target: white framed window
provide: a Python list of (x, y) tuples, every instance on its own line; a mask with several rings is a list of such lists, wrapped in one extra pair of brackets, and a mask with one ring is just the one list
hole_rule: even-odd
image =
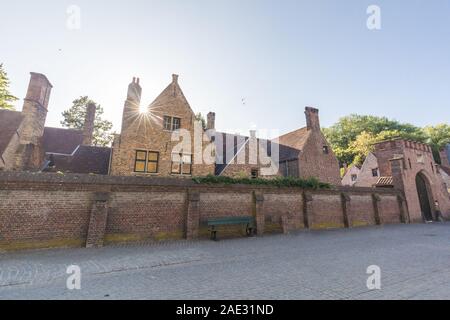
[(179, 130), (181, 127), (181, 118), (168, 116), (164, 116), (163, 121), (163, 126), (164, 130), (173, 131)]
[(187, 175), (191, 175), (192, 173), (192, 154), (181, 154), (173, 153), (172, 156), (171, 173), (174, 174)]

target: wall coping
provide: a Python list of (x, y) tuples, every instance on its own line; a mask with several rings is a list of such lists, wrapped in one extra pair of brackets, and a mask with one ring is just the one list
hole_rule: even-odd
[(392, 189), (340, 186), (329, 189), (321, 189), (317, 190), (292, 187), (282, 187), (259, 185), (253, 185), (237, 184), (233, 185), (225, 184), (199, 184), (188, 178), (156, 177), (126, 176), (112, 176), (85, 174), (78, 174), (64, 173), (66, 174), (50, 173), (20, 172), (0, 172), (0, 186), (3, 184), (20, 182), (31, 183), (66, 184), (105, 185), (142, 186), (169, 186), (189, 188), (225, 188), (238, 189), (261, 190), (294, 190), (310, 192), (333, 193), (339, 192), (346, 193), (358, 193), (397, 194), (402, 194), (401, 190)]

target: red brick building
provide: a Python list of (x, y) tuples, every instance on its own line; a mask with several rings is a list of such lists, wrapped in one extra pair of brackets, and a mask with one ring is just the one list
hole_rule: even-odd
[[(367, 160), (371, 165), (364, 166), (358, 176), (358, 183), (354, 186), (369, 187), (396, 188), (404, 192), (407, 202), (411, 221), (425, 221), (437, 220), (436, 211), (438, 206), (441, 212), (448, 217), (450, 214), (450, 199), (445, 182), (440, 167), (435, 163), (430, 146), (422, 143), (399, 139), (377, 143), (373, 153), (374, 157)], [(380, 176), (374, 184), (375, 177), (370, 178), (376, 165)]]
[(123, 112), (121, 133), (115, 136), (112, 148), (92, 146), (95, 114), (95, 105), (88, 105), (83, 130), (53, 128), (45, 127), (45, 123), (52, 85), (43, 74), (32, 73), (22, 112), (8, 111), (4, 110), (0, 111), (0, 170), (61, 172), (105, 174), (125, 176), (135, 175), (144, 176), (167, 176), (178, 177), (201, 176), (211, 174), (231, 176), (262, 177), (287, 176), (303, 178), (315, 177), (324, 182), (339, 185), (340, 181), (338, 161), (320, 129), (319, 110), (308, 106), (305, 110), (307, 126), (281, 136), (271, 141), (257, 138), (255, 131), (248, 136), (234, 135), (215, 131), (215, 112), (208, 113), (205, 129), (200, 125), (179, 84), (177, 75), (173, 75), (172, 81), (152, 103), (142, 113), (141, 104), (142, 89), (138, 79), (134, 78), (129, 86)]
[(21, 113), (20, 111), (0, 110), (0, 170), (15, 171), (59, 171), (81, 173), (107, 174), (107, 170), (111, 149), (92, 146), (92, 140), (95, 112), (95, 105), (88, 106), (85, 121), (84, 130), (63, 129), (46, 127), (45, 125), (52, 85), (44, 74), (32, 73)]
[[(227, 176), (258, 177), (288, 176), (304, 178), (315, 177), (324, 182), (328, 182), (336, 185), (340, 184), (338, 161), (320, 129), (318, 110), (307, 106), (305, 110), (307, 126), (270, 141), (256, 138), (256, 132), (251, 132), (249, 136), (236, 135), (215, 131), (215, 113), (211, 112), (207, 115), (206, 128), (196, 126), (195, 114), (183, 93), (178, 81), (178, 75), (173, 75), (172, 81), (154, 101), (142, 113), (141, 104), (142, 87), (136, 77), (129, 86), (123, 113), (121, 133), (114, 138), (110, 175), (172, 176), (176, 177), (191, 176), (200, 176), (210, 174)], [(177, 132), (188, 134), (189, 143), (181, 150), (174, 151), (179, 144)]]

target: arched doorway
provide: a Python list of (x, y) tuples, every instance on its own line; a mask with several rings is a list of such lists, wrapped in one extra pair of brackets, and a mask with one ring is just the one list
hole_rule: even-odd
[(432, 196), (430, 192), (430, 186), (428, 180), (422, 173), (418, 173), (416, 177), (416, 184), (422, 215), (425, 221), (433, 221), (432, 202)]

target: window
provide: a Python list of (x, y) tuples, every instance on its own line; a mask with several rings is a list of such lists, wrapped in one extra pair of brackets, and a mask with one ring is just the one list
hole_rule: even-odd
[(173, 131), (179, 130), (181, 127), (181, 118), (166, 116), (164, 116), (163, 124), (164, 130)]
[(167, 130), (171, 131), (172, 125), (172, 118), (167, 116), (164, 116), (164, 129)]
[(259, 170), (257, 169), (251, 169), (251, 178), (253, 179), (257, 179), (259, 175)]
[(144, 172), (146, 171), (147, 153), (146, 151), (136, 151), (135, 166), (134, 172)]
[(323, 153), (325, 154), (329, 154), (329, 150), (328, 146), (323, 146)]
[(192, 173), (192, 155), (190, 154), (172, 154), (172, 158), (171, 173), (174, 174), (187, 175), (191, 175)]
[(379, 176), (378, 169), (379, 168), (374, 168), (376, 169), (372, 169), (372, 176), (374, 177), (378, 177)]
[(355, 182), (357, 179), (357, 175), (356, 174), (352, 174), (351, 177), (352, 182)]
[(180, 129), (181, 125), (181, 120), (180, 118), (176, 118), (174, 117), (173, 119), (172, 130), (175, 131)]
[(409, 168), (412, 169), (412, 164), (410, 158), (408, 158), (408, 160)]
[(159, 153), (157, 152), (149, 151), (138, 150), (136, 151), (135, 164), (134, 170), (135, 172), (144, 173), (157, 173), (158, 171)]
[(148, 152), (147, 171), (149, 173), (157, 173), (158, 171), (159, 153), (157, 152)]
[(417, 162), (421, 164), (424, 164), (424, 155), (422, 154), (417, 154)]

